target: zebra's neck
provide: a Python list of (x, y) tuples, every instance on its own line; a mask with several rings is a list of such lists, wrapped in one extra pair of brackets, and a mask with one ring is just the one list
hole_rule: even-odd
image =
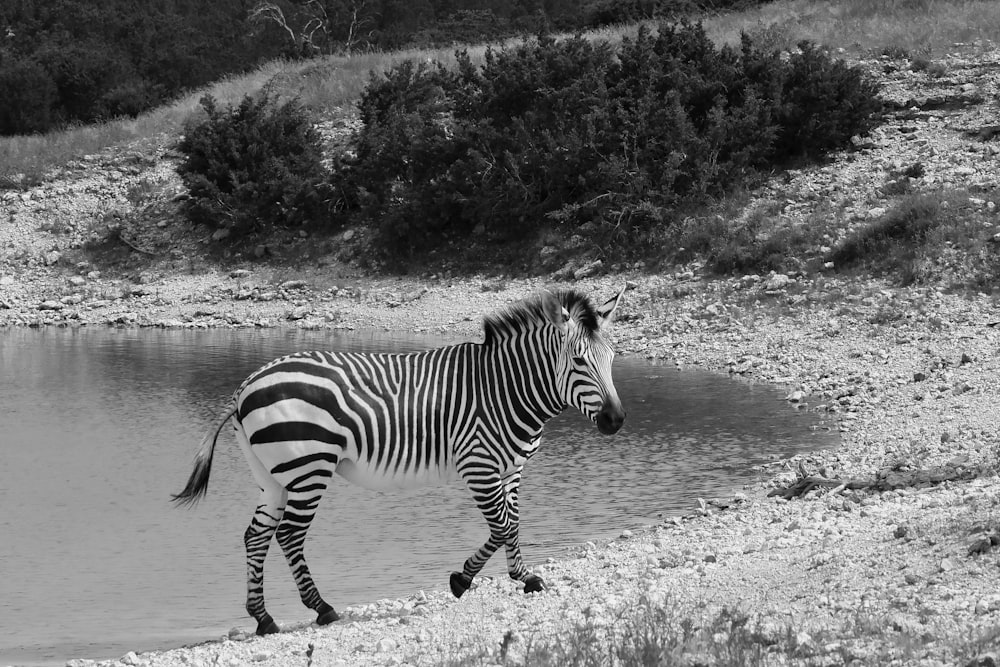
[(555, 335), (547, 335), (547, 331), (530, 331), (494, 341), (482, 347), (480, 375), (482, 392), (487, 404), (493, 404), (492, 417), (517, 438), (526, 442), (536, 438), (547, 421), (561, 412), (567, 406), (556, 384), (556, 363), (559, 340)]

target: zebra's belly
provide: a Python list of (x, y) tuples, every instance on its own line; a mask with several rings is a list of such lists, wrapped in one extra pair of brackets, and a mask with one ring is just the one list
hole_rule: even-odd
[(348, 481), (362, 487), (375, 490), (403, 489), (445, 484), (458, 479), (457, 472), (451, 467), (440, 468), (436, 466), (404, 470), (394, 470), (367, 465), (363, 462), (343, 458), (337, 465), (335, 472)]

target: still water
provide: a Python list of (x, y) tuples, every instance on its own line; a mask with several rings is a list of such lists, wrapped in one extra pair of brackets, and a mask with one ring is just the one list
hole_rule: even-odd
[[(80, 330), (0, 330), (0, 652), (0, 664), (63, 664), (72, 657), (103, 658), (213, 638), (236, 626), (252, 631), (253, 623), (243, 612), (245, 573), (242, 536), (258, 494), (236, 442), (225, 430), (218, 444), (207, 498), (194, 510), (175, 509), (167, 499), (185, 483), (198, 442), (248, 372), (277, 355), (301, 349), (410, 351), (455, 341), (374, 334), (286, 331)], [(526, 468), (521, 491), (523, 553), (529, 565), (563, 552), (567, 547), (654, 521), (664, 515), (690, 511), (697, 498), (725, 495), (751, 478), (751, 466), (770, 459), (837, 443), (835, 436), (815, 426), (815, 417), (789, 410), (777, 388), (744, 385), (717, 375), (653, 365), (634, 358), (618, 357), (613, 374), (629, 419), (617, 437), (603, 437), (579, 413), (568, 411), (548, 425), (542, 447)], [(446, 589), (448, 577), (487, 537), (485, 523), (462, 484), (418, 490), (374, 493), (334, 478), (310, 531), (307, 551), (318, 587), (335, 607), (413, 594), (420, 589)], [(308, 620), (313, 615), (301, 605), (281, 551), (274, 547), (264, 574), (269, 610), (279, 623)], [(484, 575), (505, 576), (502, 553), (487, 565)]]

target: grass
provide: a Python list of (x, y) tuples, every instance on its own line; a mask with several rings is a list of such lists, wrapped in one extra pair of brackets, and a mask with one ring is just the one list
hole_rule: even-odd
[(992, 200), (995, 210), (999, 197), (957, 189), (948, 189), (904, 195), (881, 216), (849, 234), (826, 257), (839, 268), (862, 266), (870, 270), (896, 275), (903, 284), (926, 283), (938, 280), (956, 289), (973, 289), (992, 291), (1000, 280), (1000, 245), (993, 238), (993, 228), (987, 202)]
[[(581, 621), (567, 633), (558, 636), (509, 632), (498, 646), (480, 647), (467, 654), (453, 657), (447, 664), (451, 667), (490, 665), (529, 667), (665, 667), (698, 665), (724, 667), (761, 667), (768, 665), (912, 664), (930, 656), (926, 638), (912, 633), (908, 628), (897, 623), (887, 614), (862, 609), (844, 614), (821, 630), (805, 619), (778, 622), (752, 616), (732, 607), (710, 613), (673, 601), (643, 599), (614, 618), (592, 617)], [(996, 648), (999, 629), (984, 633), (935, 638), (933, 654), (962, 665), (989, 649)]]
[(818, 0), (777, 0), (748, 11), (718, 16), (705, 23), (711, 36), (719, 42), (737, 43), (741, 32), (769, 34), (776, 46), (792, 47), (797, 41), (805, 39), (834, 48), (841, 48), (855, 56), (889, 53), (900, 55), (939, 56), (956, 49), (955, 45), (994, 40), (1000, 35), (1000, 4), (990, 0), (840, 0), (833, 2)]

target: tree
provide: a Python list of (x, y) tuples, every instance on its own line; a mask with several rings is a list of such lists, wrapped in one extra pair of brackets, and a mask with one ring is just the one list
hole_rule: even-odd
[(281, 7), (275, 3), (265, 0), (261, 0), (250, 10), (248, 19), (251, 24), (258, 25), (266, 23), (273, 23), (287, 33), (295, 54), (306, 57), (316, 55), (321, 52), (320, 46), (316, 44), (316, 33), (320, 32), (324, 35), (328, 34), (329, 19), (324, 5), (318, 0), (309, 0), (305, 3), (295, 7), (299, 13), (304, 14), (302, 27), (297, 31), (289, 24), (295, 22), (294, 18), (290, 23)]

